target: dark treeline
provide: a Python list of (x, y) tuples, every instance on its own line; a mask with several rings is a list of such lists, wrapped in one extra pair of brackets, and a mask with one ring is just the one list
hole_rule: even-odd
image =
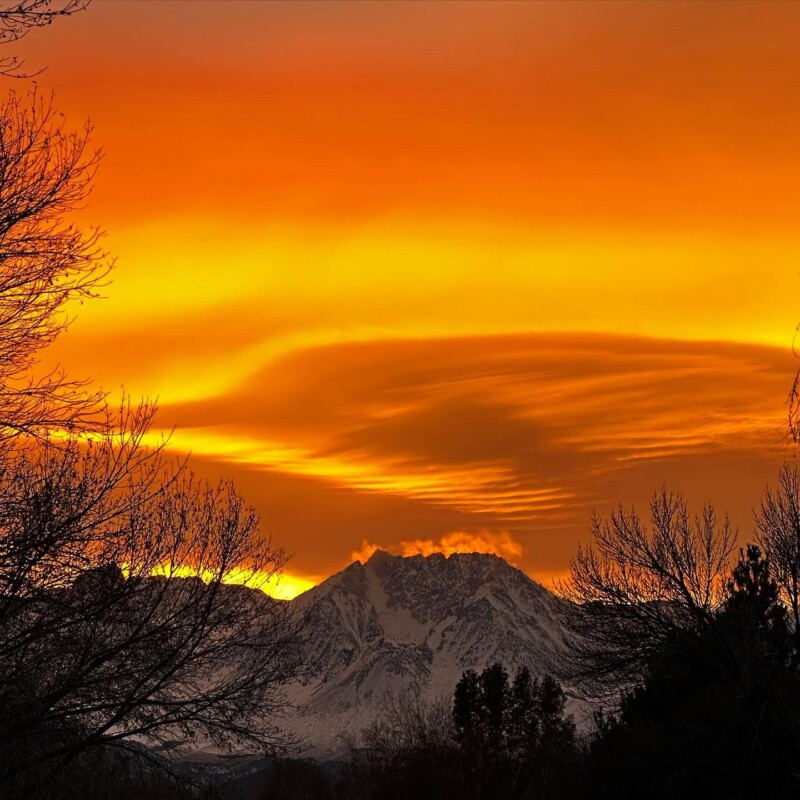
[(467, 670), (456, 686), (452, 703), (446, 699), (425, 703), (417, 691), (385, 699), (380, 717), (347, 745), (347, 762), (334, 770), (309, 762), (284, 762), (269, 776), (263, 798), (350, 798), (354, 800), (411, 798), (558, 798), (573, 790), (581, 755), (574, 723), (564, 713), (565, 695), (554, 678), (535, 679), (526, 668), (520, 668), (512, 678), (499, 662), (478, 673)]

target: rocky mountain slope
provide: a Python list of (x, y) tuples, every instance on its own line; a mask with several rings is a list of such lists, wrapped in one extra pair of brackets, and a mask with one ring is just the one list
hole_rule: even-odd
[(569, 636), (557, 612), (564, 602), (496, 555), (467, 554), (400, 557), (379, 550), (364, 564), (356, 562), (292, 602), (309, 617), (308, 657), (313, 675), (289, 687), (289, 695), (298, 708), (286, 722), (287, 729), (303, 737), (313, 753), (335, 752), (339, 733), (359, 730), (375, 715), (386, 692), (398, 694), (417, 686), (425, 696), (450, 695), (463, 671), (500, 660), (509, 670), (525, 664), (537, 675), (550, 671)]

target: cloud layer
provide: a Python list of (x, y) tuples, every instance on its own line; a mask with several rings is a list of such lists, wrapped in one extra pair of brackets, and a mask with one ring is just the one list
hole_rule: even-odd
[(800, 306), (797, 221), (800, 5), (784, 3), (563, 4), (230, 2), (220, 4), (100, 3), (19, 43), (31, 66), (50, 65), (38, 79), (76, 126), (90, 116), (106, 156), (90, 206), (80, 218), (109, 228), (108, 248), (120, 259), (105, 300), (74, 308), (78, 321), (47, 357), (109, 389), (161, 397), (160, 423), (208, 475), (230, 474), (263, 512), (265, 531), (297, 554), (293, 568), (305, 577), (323, 577), (368, 542), (403, 552), (473, 546), (504, 553), (539, 578), (563, 572), (594, 507), (603, 512), (618, 500), (641, 503), (664, 481), (728, 509), (746, 537), (759, 493), (786, 455), (784, 401), (796, 366), (789, 349)]
[(724, 343), (698, 343), (613, 336), (564, 335), (487, 336), (425, 341), (388, 341), (309, 348), (279, 359), (223, 397), (162, 408), (164, 424), (180, 423), (173, 446), (194, 452), (202, 461), (245, 473), (270, 527), (290, 542), (310, 573), (372, 543), (401, 552), (455, 552), (471, 540), (482, 550), (509, 556), (535, 574), (563, 572), (577, 541), (586, 534), (591, 510), (607, 511), (617, 500), (642, 503), (665, 480), (698, 502), (710, 500), (730, 510), (746, 535), (750, 529), (749, 510), (784, 456), (792, 455), (785, 438), (785, 398), (795, 365), (790, 355), (775, 348)]

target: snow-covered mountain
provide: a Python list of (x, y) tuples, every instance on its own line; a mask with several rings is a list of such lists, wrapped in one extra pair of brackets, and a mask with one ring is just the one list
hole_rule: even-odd
[(451, 694), (463, 671), (500, 661), (510, 670), (525, 664), (537, 675), (551, 671), (569, 636), (557, 612), (564, 602), (496, 555), (466, 554), (400, 557), (379, 550), (364, 564), (357, 561), (292, 602), (309, 616), (308, 658), (314, 675), (289, 687), (289, 695), (298, 708), (287, 722), (287, 728), (305, 738), (313, 752), (335, 751), (339, 733), (359, 730), (374, 716), (385, 693), (399, 694), (417, 685), (426, 697)]

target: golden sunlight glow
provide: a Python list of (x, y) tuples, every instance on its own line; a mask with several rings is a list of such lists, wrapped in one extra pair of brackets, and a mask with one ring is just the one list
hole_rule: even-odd
[[(798, 191), (800, 160), (792, 133), (798, 120), (800, 5), (775, 3), (756, 15), (748, 4), (581, 4), (535, 3), (459, 4), (457, 27), (449, 4), (343, 4), (231, 3), (198, 5), (188, 27), (169, 4), (102, 4), (21, 43), (29, 63), (50, 65), (39, 81), (50, 82), (71, 125), (91, 116), (106, 155), (85, 220), (108, 227), (107, 247), (118, 260), (106, 298), (71, 308), (77, 320), (47, 353), (42, 370), (60, 362), (74, 378), (88, 377), (107, 390), (160, 399), (159, 424), (173, 453), (193, 452), (194, 468), (213, 480), (228, 474), (258, 510), (272, 539), (293, 553), (296, 575), (326, 575), (377, 544), (395, 553), (494, 551), (538, 576), (562, 574), (595, 509), (605, 511), (617, 500), (642, 503), (661, 482), (693, 487), (695, 502), (716, 501), (747, 534), (760, 492), (785, 456), (785, 401), (797, 364), (790, 350), (800, 311)], [(270, 592), (298, 593), (311, 582), (288, 576)], [(120, 113), (118, 86), (126, 85), (125, 114)]]
[[(127, 268), (118, 269), (104, 301), (80, 308), (82, 329), (101, 326), (108, 330), (158, 324), (166, 311), (172, 321), (228, 308), (261, 306), (267, 317), (247, 320), (261, 337), (308, 330), (388, 326), (399, 335), (494, 333), (528, 330), (582, 330), (673, 337), (679, 325), (687, 338), (726, 338), (784, 345), (794, 323), (794, 311), (781, 280), (800, 255), (800, 239), (791, 234), (765, 240), (750, 236), (648, 231), (544, 230), (525, 224), (476, 224), (444, 219), (424, 226), (404, 217), (351, 227), (251, 227), (227, 218), (221, 233), (218, 220), (187, 221), (179, 218), (119, 229), (109, 244)], [(731, 309), (754, 312), (737, 318)]]
[(156, 446), (165, 441), (169, 449), (260, 468), (271, 468), (298, 475), (306, 475), (332, 481), (359, 491), (398, 495), (438, 504), (449, 505), (476, 513), (496, 513), (533, 519), (537, 512), (562, 506), (570, 495), (556, 487), (510, 490), (505, 487), (512, 474), (503, 466), (472, 466), (460, 469), (428, 468), (419, 465), (413, 473), (401, 462), (359, 458), (358, 454), (351, 459), (318, 456), (310, 452), (276, 443), (199, 429), (185, 428), (174, 432), (152, 431), (144, 442)]
[(515, 564), (523, 555), (523, 546), (507, 532), (484, 531), (474, 534), (463, 530), (446, 534), (437, 541), (420, 539), (409, 541), (401, 541), (399, 545), (386, 547), (364, 540), (360, 548), (351, 553), (351, 560), (358, 560), (364, 563), (379, 549), (387, 549), (405, 557), (417, 555), (427, 556), (438, 553), (448, 556), (455, 554), (478, 553), (497, 555)]
[[(290, 600), (311, 588), (315, 585), (315, 581), (293, 575), (285, 572), (265, 574), (243, 568), (233, 568), (225, 572), (222, 582), (226, 584), (239, 585), (262, 591), (273, 598), (281, 600)], [(157, 577), (180, 578), (200, 578), (207, 583), (218, 578), (218, 573), (210, 570), (204, 570), (200, 571), (187, 565), (164, 564), (152, 570), (152, 575)], [(127, 572), (127, 566), (122, 565), (123, 573)]]

